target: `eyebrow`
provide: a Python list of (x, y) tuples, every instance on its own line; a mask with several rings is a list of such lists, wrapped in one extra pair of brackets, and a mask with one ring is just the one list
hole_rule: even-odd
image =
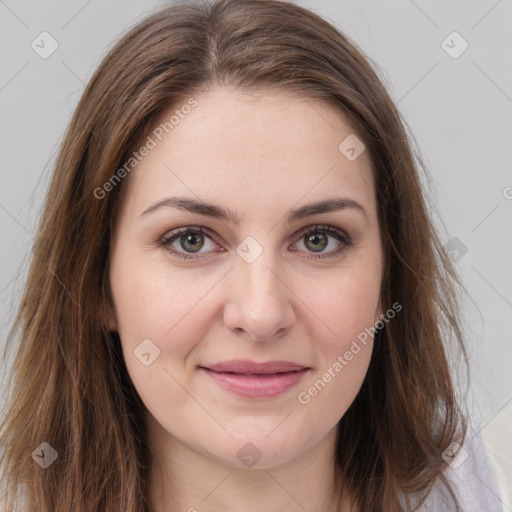
[[(192, 198), (184, 197), (168, 197), (158, 201), (147, 208), (140, 216), (146, 215), (162, 207), (172, 207), (230, 222), (236, 225), (240, 224), (240, 219), (235, 213), (230, 210), (217, 205), (205, 203)], [(368, 216), (367, 212), (363, 206), (355, 200), (348, 198), (332, 198), (308, 204), (288, 212), (285, 216), (286, 221), (290, 223), (298, 221), (312, 215), (350, 209), (360, 212), (368, 222)]]

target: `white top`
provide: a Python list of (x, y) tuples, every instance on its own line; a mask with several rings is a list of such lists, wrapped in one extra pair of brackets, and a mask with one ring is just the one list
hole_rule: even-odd
[(501, 411), (485, 425), (482, 431), (482, 435), (492, 475), (502, 502), (504, 512), (512, 512), (512, 405)]
[[(512, 408), (503, 414), (499, 414), (482, 428), (474, 425), (470, 425), (467, 436), (462, 448), (453, 459), (450, 454), (443, 452), (448, 465), (446, 476), (452, 485), (462, 507), (461, 512), (512, 512)], [(442, 482), (438, 481), (420, 511), (453, 512), (457, 511), (448, 492)], [(491, 424), (495, 425), (491, 430)]]

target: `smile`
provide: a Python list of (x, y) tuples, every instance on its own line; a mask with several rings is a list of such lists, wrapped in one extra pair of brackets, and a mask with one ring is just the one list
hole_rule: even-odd
[(209, 368), (201, 367), (199, 368), (216, 382), (220, 387), (238, 395), (251, 398), (270, 398), (281, 394), (297, 385), (309, 370), (309, 368), (304, 368), (288, 371), (272, 373), (258, 373), (242, 372), (220, 371), (213, 370)]

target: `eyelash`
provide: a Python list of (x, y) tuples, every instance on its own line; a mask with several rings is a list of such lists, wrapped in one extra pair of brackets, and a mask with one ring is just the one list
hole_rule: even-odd
[[(185, 260), (202, 259), (202, 256), (192, 256), (191, 253), (182, 253), (170, 248), (173, 242), (184, 234), (201, 234), (205, 235), (215, 243), (209, 230), (198, 226), (188, 226), (168, 233), (158, 240), (158, 245), (165, 249), (179, 259)], [(342, 252), (353, 245), (351, 238), (339, 229), (326, 225), (316, 225), (311, 228), (308, 228), (300, 233), (299, 240), (307, 235), (315, 233), (322, 233), (331, 235), (338, 240), (341, 244), (337, 249), (325, 254), (319, 254), (308, 259), (316, 259), (333, 258), (337, 256)]]

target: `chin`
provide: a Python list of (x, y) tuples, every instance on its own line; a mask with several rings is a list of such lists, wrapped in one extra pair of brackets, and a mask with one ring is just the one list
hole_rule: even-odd
[(233, 438), (225, 439), (224, 442), (217, 444), (213, 438), (211, 443), (218, 448), (212, 455), (222, 464), (239, 469), (271, 469), (292, 462), (299, 457), (315, 444), (316, 440), (312, 437), (307, 438), (303, 435), (299, 437), (283, 428), (279, 433), (279, 423), (275, 423), (266, 429), (263, 435), (259, 428), (252, 429), (247, 427), (244, 434)]

